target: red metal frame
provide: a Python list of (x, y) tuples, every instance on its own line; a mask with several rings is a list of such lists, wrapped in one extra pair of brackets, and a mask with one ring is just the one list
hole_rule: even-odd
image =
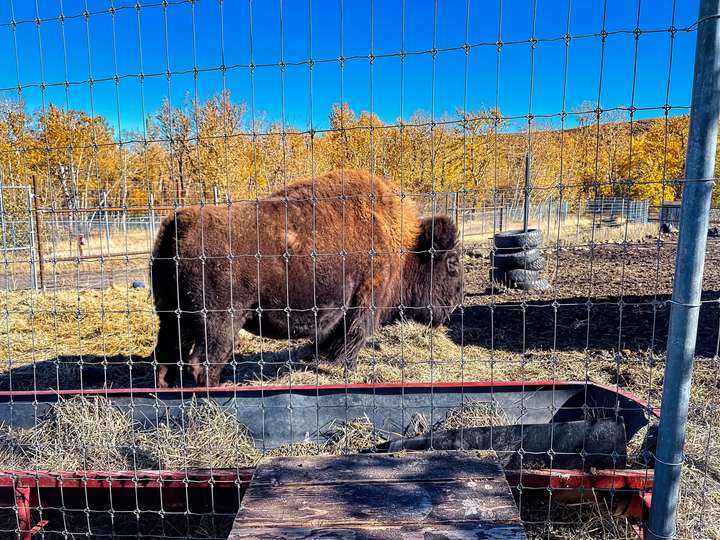
[(31, 512), (38, 507), (39, 489), (77, 489), (90, 488), (113, 489), (198, 489), (229, 488), (236, 487), (242, 494), (250, 481), (254, 472), (254, 468), (240, 468), (236, 469), (189, 469), (184, 471), (174, 470), (98, 471), (66, 471), (62, 472), (19, 470), (0, 470), (0, 488), (12, 488), (21, 540), (29, 540), (47, 525), (47, 520), (42, 520), (33, 525)]
[(246, 467), (235, 469), (210, 469), (99, 471), (84, 470), (59, 472), (38, 470), (0, 470), (0, 487), (25, 488), (169, 488), (205, 488), (212, 485), (218, 487), (230, 487), (249, 483), (255, 469)]
[(597, 469), (586, 472), (579, 470), (553, 469), (534, 469), (530, 470), (506, 470), (505, 474), (509, 484), (512, 488), (520, 487), (582, 490), (585, 489), (651, 491), (653, 484), (653, 471), (644, 469), (624, 469), (620, 470), (606, 469)]
[[(253, 468), (208, 470), (204, 469), (191, 469), (186, 471), (168, 470), (158, 471), (148, 470), (126, 471), (69, 471), (65, 472), (14, 470), (0, 470), (0, 488), (12, 488), (16, 507), (22, 540), (29, 540), (47, 524), (47, 519), (32, 525), (31, 511), (38, 507), (38, 489), (73, 489), (92, 488), (115, 489), (145, 489), (149, 488), (202, 489), (236, 487), (242, 492), (250, 482), (254, 472)], [(641, 469), (617, 470), (592, 470), (588, 472), (561, 469), (541, 470), (506, 471), (506, 478), (512, 488), (550, 489), (581, 493), (585, 490), (617, 491), (617, 501), (624, 501), (618, 513), (642, 523), (646, 522), (650, 504), (653, 476), (652, 471)], [(642, 535), (643, 531), (638, 528), (638, 533)]]
[[(92, 488), (115, 489), (203, 489), (237, 487), (242, 494), (252, 478), (254, 468), (208, 470), (198, 469), (181, 470), (85, 471), (0, 470), (0, 488), (12, 488), (20, 529), (20, 538), (29, 540), (47, 524), (46, 519), (33, 526), (31, 511), (38, 507), (38, 489), (73, 489)], [(409, 383), (310, 385), (284, 386), (242, 386), (171, 388), (123, 388), (75, 390), (0, 391), (0, 399), (18, 397), (95, 395), (110, 396), (156, 396), (161, 400), (163, 395), (178, 394), (189, 396), (271, 391), (290, 392), (294, 391), (395, 389), (450, 388), (564, 386), (590, 384), (629, 398), (645, 408), (652, 414), (659, 415), (659, 409), (650, 407), (647, 401), (613, 386), (581, 381), (549, 380), (528, 380), (524, 381), (504, 381)], [(595, 470), (588, 471), (551, 469), (539, 470), (505, 471), (511, 488), (546, 488), (578, 492), (585, 490), (613, 490), (627, 495), (625, 505), (620, 510), (622, 514), (644, 523), (648, 514), (653, 480), (652, 471), (643, 469)]]

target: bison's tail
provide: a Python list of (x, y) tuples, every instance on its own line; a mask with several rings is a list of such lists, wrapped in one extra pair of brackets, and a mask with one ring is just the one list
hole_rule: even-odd
[(181, 209), (165, 218), (159, 228), (152, 253), (151, 272), (151, 280), (152, 292), (156, 309), (167, 310), (177, 309), (178, 280), (177, 257), (180, 251), (177, 246), (183, 238), (187, 236), (193, 222), (191, 209)]

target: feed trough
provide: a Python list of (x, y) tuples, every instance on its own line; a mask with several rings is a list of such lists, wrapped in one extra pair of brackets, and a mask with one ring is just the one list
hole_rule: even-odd
[[(653, 451), (655, 413), (643, 400), (619, 390), (590, 382), (546, 381), (334, 385), (322, 386), (258, 386), (170, 389), (108, 389), (73, 391), (0, 392), (0, 421), (13, 428), (30, 428), (60, 399), (76, 396), (103, 396), (142, 425), (153, 426), (179, 416), (192, 400), (210, 400), (235, 416), (248, 430), (258, 447), (266, 451), (319, 437), (331, 422), (365, 416), (377, 430), (385, 434), (385, 442), (365, 451), (374, 452), (453, 450), (494, 450), (510, 484), (518, 492), (543, 494), (551, 487), (564, 500), (580, 500), (592, 489), (608, 494), (616, 511), (642, 520), (652, 485), (652, 475), (646, 468), (632, 469), (629, 464), (627, 442), (640, 436), (643, 449)], [(50, 507), (60, 494), (69, 501), (79, 493), (86, 508), (110, 499), (117, 506), (126, 498), (136, 504), (138, 491), (144, 494), (141, 500), (154, 501), (161, 511), (173, 508), (183, 513), (192, 505), (209, 504), (215, 515), (221, 514), (219, 500), (226, 504), (225, 513), (232, 516), (254, 471), (249, 467), (216, 470), (47, 471), (31, 470), (6, 470), (0, 473), (0, 491), (10, 506), (16, 506), (20, 529), (27, 539), (47, 524), (39, 520), (37, 509)], [(421, 435), (407, 435), (412, 420), (421, 414), (431, 425), (469, 402), (496, 404), (507, 424), (447, 431), (432, 430)], [(87, 497), (88, 490), (105, 496)]]

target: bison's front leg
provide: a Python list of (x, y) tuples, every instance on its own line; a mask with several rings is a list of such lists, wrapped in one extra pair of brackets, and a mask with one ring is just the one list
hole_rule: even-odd
[(326, 341), (320, 344), (320, 351), (331, 361), (343, 361), (348, 369), (356, 369), (358, 357), (372, 331), (372, 315), (369, 308), (361, 308), (351, 308), (348, 312), (345, 320), (340, 322), (333, 333), (328, 337)]
[(233, 318), (226, 312), (209, 312), (201, 325), (199, 345), (188, 360), (189, 368), (197, 386), (207, 386), (214, 387), (219, 386), (221, 373), (232, 352), (234, 343), (234, 337), (244, 324), (246, 316), (245, 311), (239, 316), (237, 312)]
[(365, 281), (358, 289), (353, 298), (353, 305), (348, 308), (346, 313), (334, 331), (321, 345), (321, 349), (331, 361), (343, 360), (348, 369), (356, 369), (358, 356), (369, 338), (380, 325), (382, 319), (381, 313), (387, 300), (387, 290), (382, 286), (388, 282), (389, 267), (385, 259), (375, 259), (375, 264), (373, 276)]
[(368, 307), (374, 304), (371, 297), (373, 293), (370, 283), (361, 288), (356, 295), (355, 305), (348, 308), (346, 313), (336, 328), (320, 347), (330, 361), (336, 361), (343, 360), (348, 369), (356, 369), (358, 357), (367, 340), (380, 324), (379, 309)]
[(179, 363), (181, 358), (179, 341), (178, 323), (177, 316), (173, 313), (161, 313), (159, 316), (159, 330), (157, 343), (153, 354), (153, 358), (157, 364), (156, 379), (156, 386), (159, 388), (167, 388), (175, 385), (179, 374)]

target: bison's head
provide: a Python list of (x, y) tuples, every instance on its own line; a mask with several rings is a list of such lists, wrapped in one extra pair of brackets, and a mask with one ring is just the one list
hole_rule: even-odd
[(441, 325), (449, 319), (451, 313), (462, 300), (462, 275), (456, 227), (446, 215), (421, 220), (419, 233), (415, 249), (406, 258), (404, 278), (404, 287), (403, 304), (407, 307), (404, 311), (406, 317), (433, 326)]

